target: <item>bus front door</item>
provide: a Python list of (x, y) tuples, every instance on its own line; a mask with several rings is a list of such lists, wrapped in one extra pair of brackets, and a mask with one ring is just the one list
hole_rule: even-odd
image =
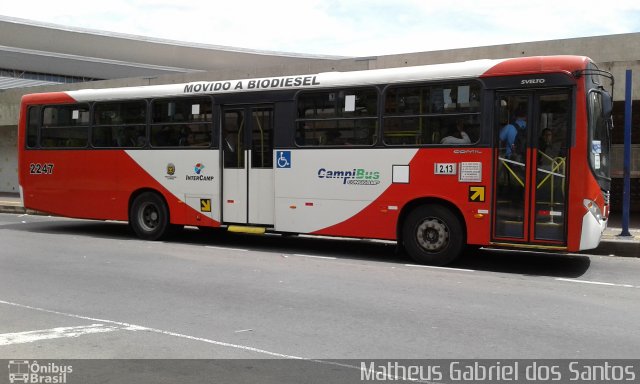
[(229, 224), (240, 224), (270, 226), (274, 225), (274, 183), (273, 160), (273, 139), (274, 111), (272, 106), (253, 105), (226, 107), (222, 108), (221, 137), (222, 161), (222, 222)]
[(571, 92), (562, 90), (546, 91), (536, 91), (513, 93), (499, 93), (497, 97), (494, 137), (496, 147), (493, 210), (494, 214), (492, 232), (493, 241), (499, 243), (529, 243), (561, 247), (566, 245), (566, 212), (567, 182), (569, 133), (572, 122)]

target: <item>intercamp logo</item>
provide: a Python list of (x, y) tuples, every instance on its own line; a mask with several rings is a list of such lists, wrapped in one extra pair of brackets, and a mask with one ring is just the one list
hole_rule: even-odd
[(61, 365), (53, 363), (40, 364), (36, 361), (29, 362), (28, 360), (9, 360), (8, 368), (9, 370), (9, 380), (12, 384), (17, 382), (28, 383), (47, 383), (62, 384), (67, 383), (68, 375), (74, 371), (71, 365)]
[(197, 175), (201, 175), (200, 174), (205, 167), (204, 164), (200, 163), (197, 163), (194, 167), (194, 171)]
[(210, 175), (205, 175), (203, 171), (205, 167), (205, 165), (201, 163), (197, 163), (194, 167), (194, 171), (195, 175), (186, 175), (186, 180), (189, 181), (212, 181), (214, 180), (214, 176)]

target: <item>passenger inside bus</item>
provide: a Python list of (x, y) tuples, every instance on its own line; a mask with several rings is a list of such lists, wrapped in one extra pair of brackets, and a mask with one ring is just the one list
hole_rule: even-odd
[(117, 133), (116, 143), (118, 147), (140, 147), (144, 146), (146, 141), (144, 135), (143, 128), (129, 127), (119, 127)]
[(348, 145), (350, 144), (346, 139), (342, 137), (342, 132), (336, 129), (331, 129), (326, 132), (325, 138), (326, 136), (326, 145)]
[(552, 129), (546, 128), (542, 130), (539, 140), (538, 150), (546, 155), (547, 158), (553, 159), (559, 156), (561, 156), (561, 152), (559, 143), (554, 142)]
[(173, 126), (163, 126), (159, 129), (152, 129), (153, 136), (152, 134), (152, 143), (154, 146), (177, 146), (179, 139), (178, 140), (179, 134), (177, 127)]
[(180, 131), (179, 145), (182, 146), (189, 146), (194, 144), (194, 136), (191, 130), (188, 126), (183, 126)]
[(464, 127), (464, 120), (457, 120), (454, 127), (449, 128), (449, 136), (444, 137), (440, 142), (442, 144), (470, 144), (471, 142), (469, 135), (465, 132)]

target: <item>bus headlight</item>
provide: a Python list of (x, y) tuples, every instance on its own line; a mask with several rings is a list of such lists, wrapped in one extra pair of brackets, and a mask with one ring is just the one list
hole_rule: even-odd
[(601, 223), (602, 219), (602, 213), (598, 205), (593, 201), (588, 199), (583, 199), (583, 203), (585, 207), (594, 217), (599, 224)]

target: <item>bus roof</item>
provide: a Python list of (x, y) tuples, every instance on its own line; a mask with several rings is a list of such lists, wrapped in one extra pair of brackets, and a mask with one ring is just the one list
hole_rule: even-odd
[(305, 75), (295, 75), (260, 78), (208, 81), (201, 81), (177, 84), (97, 89), (85, 89), (73, 91), (26, 95), (22, 101), (27, 103), (48, 102), (77, 102), (115, 100), (138, 98), (155, 98), (185, 95), (200, 95), (264, 91), (330, 88), (352, 86), (361, 86), (392, 83), (409, 83), (413, 82), (498, 76), (522, 75), (536, 73), (563, 72), (568, 74), (579, 69), (583, 69), (590, 60), (583, 56), (539, 56), (507, 59), (487, 59), (452, 63), (343, 72), (328, 72)]

